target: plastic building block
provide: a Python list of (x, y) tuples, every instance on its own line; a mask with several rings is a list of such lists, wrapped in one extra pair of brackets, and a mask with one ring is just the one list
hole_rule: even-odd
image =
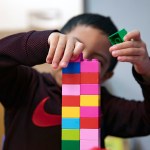
[(65, 84), (80, 84), (80, 74), (64, 74), (62, 78), (62, 83)]
[(86, 140), (84, 139), (89, 140), (98, 140), (98, 138), (100, 134), (100, 129), (80, 129), (80, 140)]
[(65, 118), (79, 118), (80, 116), (80, 107), (62, 107), (62, 117)]
[(100, 96), (98, 95), (81, 95), (80, 98), (80, 106), (100, 106)]
[(91, 84), (95, 84), (99, 83), (99, 74), (96, 72), (82, 72), (81, 75), (81, 82), (80, 80), (81, 84), (87, 84), (85, 83)]
[(69, 140), (63, 140), (62, 143), (62, 149), (65, 150), (80, 150), (80, 141), (78, 140), (71, 140), (73, 141)]
[(92, 148), (97, 146), (98, 147), (100, 145), (98, 140), (80, 140), (80, 150), (90, 150)]
[(69, 74), (67, 73), (71, 74), (80, 73), (80, 62), (70, 62), (67, 67), (62, 69), (62, 72), (65, 74)]
[(62, 140), (80, 140), (80, 130), (78, 129), (63, 129), (62, 132)]
[(80, 85), (74, 84), (63, 84), (62, 87), (62, 95), (80, 95)]
[[(65, 107), (69, 106), (67, 107), (71, 106), (75, 106), (79, 107), (80, 105), (80, 95), (76, 96), (75, 95), (71, 96), (64, 96), (66, 95), (62, 96), (62, 106), (67, 106)], [(84, 104), (84, 99), (83, 102)]]
[(93, 148), (89, 150), (107, 150), (102, 148), (97, 147), (93, 147)]
[(80, 117), (80, 129), (99, 129), (100, 121), (101, 120), (97, 117)]
[(78, 118), (62, 118), (62, 128), (65, 129), (79, 129), (80, 127), (80, 119)]
[(83, 106), (81, 107), (80, 108), (80, 117), (98, 117), (99, 115), (99, 109), (101, 108), (94, 106), (85, 106), (87, 107)]
[(84, 95), (98, 95), (100, 93), (99, 89), (99, 85), (97, 84), (81, 84), (80, 86), (81, 92), (80, 90), (81, 93), (79, 94)]
[(94, 59), (90, 61), (89, 60), (85, 60), (81, 62), (81, 72), (99, 72), (99, 68), (100, 70), (99, 66), (99, 62), (95, 59)]
[(110, 36), (109, 35), (109, 40), (111, 43), (113, 45), (121, 43), (125, 40), (123, 40), (124, 37), (127, 33), (128, 32), (124, 29), (121, 30), (115, 33)]

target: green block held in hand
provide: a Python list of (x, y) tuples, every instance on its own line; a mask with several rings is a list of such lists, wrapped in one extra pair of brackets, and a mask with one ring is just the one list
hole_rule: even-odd
[(124, 29), (121, 30), (115, 33), (110, 36), (109, 35), (109, 40), (112, 45), (118, 44), (123, 42), (124, 40), (123, 39), (124, 37), (127, 33), (128, 32)]

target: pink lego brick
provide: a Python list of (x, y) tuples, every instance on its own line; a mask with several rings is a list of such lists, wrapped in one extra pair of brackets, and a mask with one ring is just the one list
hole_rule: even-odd
[(92, 60), (88, 61), (90, 60), (85, 60), (81, 62), (81, 72), (99, 72), (100, 71), (100, 67), (99, 62), (95, 59)]
[(97, 95), (100, 94), (99, 86), (101, 85), (98, 84), (81, 84), (80, 88), (81, 92), (80, 94), (83, 95), (91, 95), (89, 94), (93, 95)]
[(80, 85), (75, 85), (71, 84), (67, 85), (69, 84), (63, 84), (62, 87), (62, 95), (80, 95)]
[(98, 117), (99, 116), (100, 108), (101, 107), (93, 107), (95, 106), (89, 107), (91, 106), (87, 107), (82, 106), (81, 108), (80, 106), (80, 116), (83, 117)]
[(100, 141), (96, 140), (80, 140), (80, 150), (89, 150), (93, 148), (94, 147), (100, 147)]
[(100, 129), (80, 129), (80, 140), (99, 140), (100, 138)]
[(79, 62), (83, 60), (83, 54), (81, 53), (79, 57), (73, 60), (70, 60), (70, 62)]

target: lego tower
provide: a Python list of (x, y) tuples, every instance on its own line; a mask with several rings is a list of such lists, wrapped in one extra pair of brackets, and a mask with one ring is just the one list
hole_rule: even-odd
[(62, 150), (89, 150), (93, 148), (94, 147), (100, 147), (100, 80), (99, 82), (100, 76), (100, 66), (99, 62), (95, 59), (91, 60), (83, 60), (81, 56), (78, 60), (70, 62), (67, 68), (62, 69)]

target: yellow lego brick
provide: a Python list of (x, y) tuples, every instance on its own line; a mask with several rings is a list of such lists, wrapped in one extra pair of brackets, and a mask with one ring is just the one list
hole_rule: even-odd
[(100, 106), (100, 95), (80, 95), (80, 106)]
[(79, 118), (80, 116), (80, 107), (62, 107), (62, 117), (65, 118)]

